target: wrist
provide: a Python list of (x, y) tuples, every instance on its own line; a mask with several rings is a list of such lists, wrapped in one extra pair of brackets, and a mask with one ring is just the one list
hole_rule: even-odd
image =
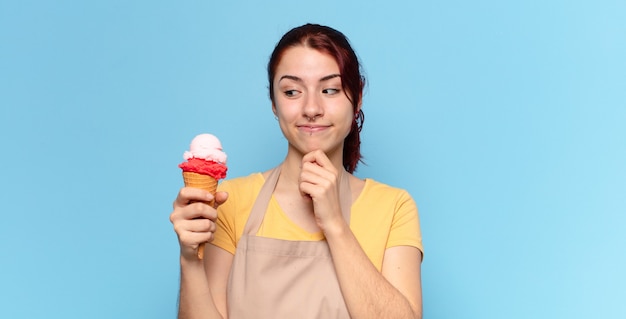
[(180, 260), (180, 264), (181, 268), (189, 269), (196, 268), (202, 268), (204, 267), (203, 260), (199, 259), (196, 253), (189, 256), (184, 254), (181, 251)]
[(345, 220), (341, 217), (333, 221), (324, 225), (323, 229), (324, 235), (327, 239), (327, 240), (331, 240), (335, 238), (341, 238), (350, 231), (349, 226)]

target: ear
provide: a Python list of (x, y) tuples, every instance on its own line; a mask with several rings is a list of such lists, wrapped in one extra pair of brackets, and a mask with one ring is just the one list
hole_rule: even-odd
[(277, 116), (277, 110), (274, 102), (272, 102), (272, 111), (275, 116)]

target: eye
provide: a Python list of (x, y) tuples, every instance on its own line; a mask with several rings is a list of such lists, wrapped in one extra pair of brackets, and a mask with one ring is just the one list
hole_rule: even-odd
[(339, 93), (340, 91), (339, 89), (329, 88), (322, 90), (322, 93), (332, 95)]
[(288, 90), (284, 91), (285, 96), (290, 97), (294, 97), (298, 95), (300, 93), (296, 90)]

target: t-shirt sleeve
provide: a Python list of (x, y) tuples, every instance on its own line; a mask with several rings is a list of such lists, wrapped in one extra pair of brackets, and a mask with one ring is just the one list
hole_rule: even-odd
[(396, 205), (386, 248), (397, 246), (412, 246), (418, 248), (423, 253), (422, 238), (420, 228), (417, 205), (407, 191), (402, 190), (398, 195)]
[[(234, 254), (236, 249), (235, 213), (236, 209), (234, 200), (228, 200), (217, 208), (217, 213), (216, 230), (214, 234), (214, 240), (210, 243), (233, 254)], [(236, 198), (236, 190), (227, 179), (218, 186), (218, 191), (223, 191), (229, 193), (229, 198)]]

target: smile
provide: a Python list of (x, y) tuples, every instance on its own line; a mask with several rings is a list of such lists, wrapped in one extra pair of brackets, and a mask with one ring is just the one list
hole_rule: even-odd
[(305, 133), (310, 134), (316, 133), (324, 131), (329, 128), (329, 126), (315, 125), (299, 125), (298, 128), (298, 130)]

